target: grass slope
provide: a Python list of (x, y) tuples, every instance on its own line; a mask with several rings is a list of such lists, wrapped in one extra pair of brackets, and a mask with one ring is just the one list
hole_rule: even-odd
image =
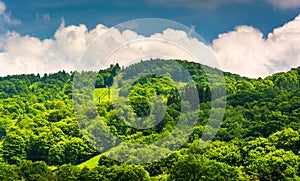
[(96, 156), (76, 166), (80, 168), (87, 167), (91, 169), (96, 167), (98, 164), (98, 162), (100, 158), (102, 155), (103, 154), (100, 154)]

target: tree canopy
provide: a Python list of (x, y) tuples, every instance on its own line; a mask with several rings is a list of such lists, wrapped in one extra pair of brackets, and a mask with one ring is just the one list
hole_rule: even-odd
[[(215, 137), (209, 141), (201, 139), (206, 129), (208, 137), (214, 135), (217, 119), (207, 126), (212, 106), (212, 91), (222, 91), (220, 85), (210, 83), (209, 78), (217, 79), (221, 71), (193, 62), (175, 60), (176, 64), (167, 64), (172, 61), (157, 59), (143, 62), (121, 69), (118, 63), (98, 72), (77, 72), (67, 73), (63, 71), (52, 74), (38, 75), (17, 75), (0, 77), (0, 180), (300, 180), (300, 121), (300, 67), (284, 73), (278, 73), (263, 79), (252, 79), (224, 72), (227, 96), (217, 98), (216, 105), (226, 104), (225, 115)], [(183, 125), (190, 125), (189, 118), (197, 115), (191, 134), (185, 140), (185, 132), (175, 131), (180, 119)], [(76, 166), (100, 154), (100, 158), (96, 167), (92, 168)], [(82, 75), (87, 77), (79, 86), (85, 88), (78, 90), (73, 85), (76, 75)], [(199, 105), (192, 105), (195, 98), (190, 96), (193, 90), (193, 84), (198, 95)], [(151, 145), (147, 147), (130, 147), (123, 142), (139, 145)], [(74, 108), (74, 100), (87, 105)], [(153, 161), (137, 164), (132, 164), (136, 162), (151, 160), (157, 158)], [(192, 111), (182, 114), (182, 107)], [(125, 158), (132, 163), (120, 162), (121, 158)], [(94, 92), (90, 92), (89, 85), (94, 86)], [(191, 79), (187, 79), (184, 70), (188, 73)], [(95, 75), (95, 79), (89, 79), (90, 75)], [(158, 142), (168, 136), (165, 142)], [(177, 149), (178, 143), (184, 143)], [(76, 117), (76, 113), (80, 113), (80, 117)], [(121, 151), (123, 155), (115, 155)], [(90, 95), (93, 99), (89, 100)]]

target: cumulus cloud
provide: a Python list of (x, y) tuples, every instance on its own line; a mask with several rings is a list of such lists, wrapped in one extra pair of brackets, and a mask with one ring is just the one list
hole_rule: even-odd
[(56, 32), (52, 39), (41, 40), (38, 38), (27, 35), (23, 36), (16, 32), (9, 32), (3, 35), (0, 35), (0, 50), (3, 50), (0, 54), (0, 75), (17, 74), (42, 73), (52, 73), (61, 70), (71, 71), (75, 69), (78, 60), (80, 56), (84, 51), (89, 43), (96, 37), (107, 30), (107, 26), (99, 25), (91, 31), (88, 31), (86, 25), (64, 27), (64, 25), (62, 25)]
[(257, 29), (247, 26), (239, 26), (233, 31), (219, 35), (218, 39), (213, 41), (213, 48), (219, 60), (220, 65), (224, 71), (225, 70), (249, 77), (263, 77), (279, 71), (286, 71), (293, 67), (300, 66), (300, 15), (292, 21), (276, 29), (265, 38), (264, 38), (262, 33)]
[[(212, 58), (210, 54), (206, 54), (199, 52), (199, 48), (208, 50), (211, 48), (194, 38), (190, 38), (188, 34), (180, 30), (167, 29), (161, 33), (154, 34), (149, 37), (142, 36), (131, 30), (127, 30), (121, 31), (114, 28), (109, 28), (103, 25), (98, 25), (93, 29), (89, 31), (85, 25), (74, 25), (66, 26), (63, 18), (62, 23), (55, 33), (53, 38), (42, 40), (38, 38), (27, 35), (23, 36), (16, 32), (9, 32), (4, 35), (0, 35), (0, 50), (3, 50), (0, 54), (0, 75), (15, 74), (42, 73), (52, 73), (61, 70), (71, 71), (76, 70), (80, 58), (89, 46), (91, 42), (95, 41), (101, 35), (109, 30), (111, 31), (104, 41), (100, 43), (93, 49), (87, 49), (91, 52), (86, 53), (87, 63), (91, 68), (99, 69), (97, 62), (92, 62), (92, 58), (99, 62), (105, 60), (107, 55), (114, 51), (118, 53), (112, 54), (109, 63), (118, 62), (125, 65), (132, 61), (140, 59), (155, 58), (182, 59), (191, 60), (197, 60), (185, 49), (189, 48), (203, 60), (207, 60), (206, 64), (213, 66), (218, 66), (209, 61)], [(115, 47), (120, 49), (114, 50)], [(137, 42), (130, 42), (137, 40)]]
[[(219, 35), (219, 37), (213, 41), (211, 47), (206, 45), (195, 38), (190, 37), (188, 32), (171, 29), (166, 29), (161, 33), (157, 33), (147, 37), (142, 36), (131, 30), (120, 31), (117, 29), (107, 27), (101, 24), (89, 31), (85, 25), (77, 25), (65, 26), (64, 19), (51, 39), (39, 40), (41, 39), (29, 35), (23, 36), (16, 32), (9, 32), (0, 36), (0, 75), (28, 73), (52, 73), (61, 70), (71, 71), (75, 70), (79, 60), (90, 44), (92, 42), (100, 36), (104, 36), (106, 31), (110, 30), (111, 34), (93, 49), (93, 47), (85, 58), (97, 61), (105, 59), (104, 55), (111, 53), (108, 63), (114, 63), (118, 62), (125, 65), (135, 60), (160, 57), (173, 59), (177, 58), (197, 61), (198, 57), (201, 63), (227, 71), (250, 77), (263, 77), (279, 71), (286, 71), (293, 67), (300, 66), (300, 15), (295, 19), (276, 29), (265, 38), (261, 32), (257, 29), (249, 26), (238, 26), (235, 30)], [(220, 66), (211, 61), (213, 58), (209, 51), (214, 51), (219, 61)], [(86, 63), (93, 68), (93, 62)], [(203, 53), (204, 50), (209, 53)]]
[(7, 8), (4, 2), (0, 1), (0, 23), (1, 29), (4, 24), (16, 25), (21, 23), (20, 21), (15, 19), (11, 18), (10, 12), (7, 12), (6, 10)]
[(216, 62), (210, 61), (215, 58), (211, 56), (210, 47), (201, 42), (194, 38), (190, 38), (186, 32), (172, 29), (166, 29), (161, 33), (157, 33), (147, 37), (142, 36), (135, 33), (129, 30), (124, 31), (120, 35), (126, 39), (123, 41), (118, 41), (121, 46), (110, 55), (107, 61), (108, 63), (103, 66), (107, 66), (111, 63), (119, 63), (126, 66), (141, 60), (146, 60), (158, 58), (169, 59), (178, 59), (198, 62), (212, 66), (216, 67), (217, 66)]
[(119, 63), (119, 64), (127, 66), (137, 61), (153, 58), (178, 59), (195, 61), (215, 67), (217, 67), (217, 63), (210, 47), (199, 41), (198, 39), (192, 38), (186, 32), (169, 28), (160, 33), (156, 33), (146, 37), (128, 29), (123, 31), (115, 28), (111, 28), (108, 32), (102, 35), (100, 39), (96, 39), (89, 47), (89, 48), (82, 57), (78, 69), (79, 71), (86, 70), (98, 70), (101, 68), (107, 67), (111, 64)]

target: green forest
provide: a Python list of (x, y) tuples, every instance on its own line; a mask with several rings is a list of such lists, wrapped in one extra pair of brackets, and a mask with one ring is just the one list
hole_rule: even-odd
[[(95, 72), (68, 72), (62, 71), (51, 74), (12, 75), (0, 78), (0, 180), (35, 180), (40, 181), (55, 180), (59, 181), (136, 180), (265, 180), (300, 180), (300, 67), (264, 78), (252, 79), (205, 66), (197, 63), (179, 60), (164, 60), (156, 59), (142, 62), (126, 67), (117, 64)], [(221, 113), (223, 106), (225, 111), (219, 128), (217, 120), (207, 125), (211, 112)], [(173, 133), (177, 128), (179, 120), (183, 122), (183, 130), (189, 130), (188, 126), (192, 125), (192, 130), (188, 135), (182, 130)], [(216, 81), (224, 77), (224, 88)], [(196, 93), (197, 97), (189, 96)], [(84, 77), (82, 82), (78, 77)], [(190, 123), (190, 118), (196, 122)], [(222, 91), (227, 92), (223, 96)], [(150, 145), (144, 147), (138, 145)]]

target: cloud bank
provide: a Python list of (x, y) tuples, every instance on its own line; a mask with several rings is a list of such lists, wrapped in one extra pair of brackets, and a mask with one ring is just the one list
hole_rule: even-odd
[(294, 67), (300, 66), (300, 14), (298, 17), (282, 26), (273, 30), (273, 32), (268, 34), (267, 38), (263, 38), (263, 34), (257, 29), (247, 26), (239, 26), (233, 31), (219, 35), (218, 39), (214, 40), (212, 46), (219, 60), (219, 62), (223, 70), (229, 71), (250, 77), (263, 77), (281, 71), (286, 71)]
[(52, 73), (61, 70), (71, 71), (75, 69), (78, 60), (80, 56), (87, 47), (89, 43), (102, 33), (106, 31), (107, 27), (99, 25), (93, 30), (89, 31), (85, 25), (64, 27), (63, 23), (60, 28), (56, 32), (52, 39), (41, 40), (38, 38), (27, 35), (23, 36), (16, 32), (9, 32), (4, 35), (0, 35), (0, 50), (3, 50), (0, 54), (0, 75), (38, 73)]
[[(16, 32), (8, 32), (0, 36), (0, 75), (3, 76), (10, 74), (51, 73), (61, 70), (71, 71), (76, 70), (76, 66), (80, 57), (87, 48), (90, 43), (108, 30), (113, 30), (115, 38), (109, 40), (100, 46), (104, 46), (108, 49), (119, 41), (134, 37), (141, 38), (146, 38), (129, 29), (122, 32), (116, 29), (110, 28), (100, 24), (90, 31), (85, 25), (77, 25), (65, 26), (63, 19), (62, 23), (51, 39), (40, 40), (39, 38), (27, 35), (23, 36)], [(265, 77), (279, 71), (286, 71), (294, 67), (300, 66), (300, 16), (282, 26), (275, 29), (265, 39), (259, 30), (249, 26), (238, 26), (232, 31), (219, 35), (219, 37), (213, 41), (211, 47), (219, 61), (219, 67), (223, 70), (250, 77)], [(189, 56), (176, 50), (176, 46), (172, 49), (164, 48), (160, 45), (157, 49), (157, 43), (147, 44), (140, 42), (135, 45), (129, 50), (125, 49), (123, 54), (119, 52), (117, 55), (122, 63), (126, 64), (127, 60), (144, 51), (156, 54), (163, 54), (167, 57), (189, 59)], [(192, 38), (185, 32), (172, 29), (166, 29), (165, 31), (150, 36), (150, 38), (163, 38), (172, 42), (176, 42), (184, 47), (191, 47), (196, 50), (203, 48), (204, 44), (196, 39)], [(210, 57), (203, 56), (203, 62)], [(4, 9), (0, 7), (0, 14)]]

